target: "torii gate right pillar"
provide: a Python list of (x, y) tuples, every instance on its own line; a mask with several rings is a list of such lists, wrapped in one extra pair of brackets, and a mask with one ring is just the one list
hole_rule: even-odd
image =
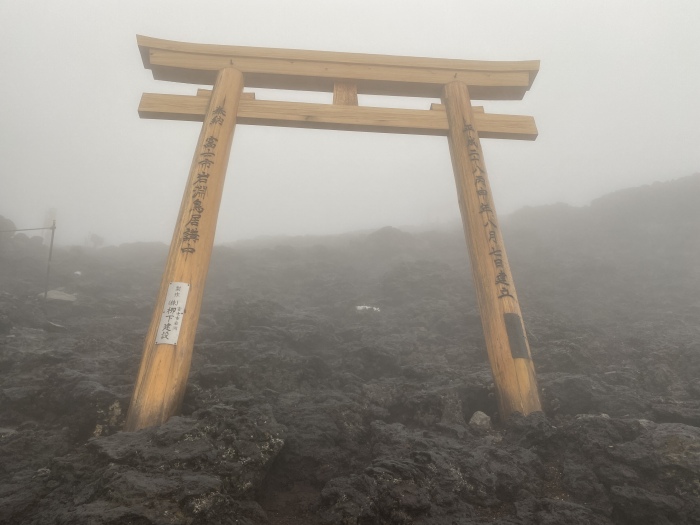
[(513, 280), (497, 218), (479, 139), (474, 123), (470, 98), (467, 85), (455, 80), (445, 85), (443, 92), (443, 102), (446, 108), (449, 127), (448, 140), (465, 235), (468, 248), (489, 359), (497, 391), (501, 418), (505, 419), (515, 412), (526, 414), (541, 410), (536, 377)]

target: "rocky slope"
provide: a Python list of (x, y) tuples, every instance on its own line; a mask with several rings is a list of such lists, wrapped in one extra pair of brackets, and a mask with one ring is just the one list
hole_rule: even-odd
[(525, 209), (505, 220), (503, 226), (535, 361), (545, 413), (499, 419), (461, 231), (409, 234), (389, 227), (370, 234), (253, 242), (215, 250), (183, 413), (159, 428), (130, 433), (121, 431), (167, 249), (159, 243), (57, 250), (51, 284), (76, 300), (41, 301), (44, 251), (29, 238), (0, 239), (0, 524), (359, 524), (635, 524), (700, 523), (700, 272), (696, 264), (700, 250), (700, 176), (611, 194), (582, 209), (560, 206)]

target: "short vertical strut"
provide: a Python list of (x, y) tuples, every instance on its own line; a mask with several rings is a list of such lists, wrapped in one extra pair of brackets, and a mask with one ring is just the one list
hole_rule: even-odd
[(353, 82), (341, 81), (337, 81), (334, 83), (333, 98), (333, 104), (338, 105), (358, 106), (358, 101), (357, 84)]
[(493, 201), (480, 143), (473, 121), (472, 107), (467, 85), (457, 80), (444, 85), (443, 102), (446, 107), (449, 127), (448, 138), (463, 225), (467, 242), (489, 359), (498, 395), (500, 416), (505, 419), (515, 412), (526, 414), (541, 410), (536, 377), (519, 305)]
[[(201, 307), (203, 291), (209, 266), (223, 187), (237, 116), (239, 102), (244, 85), (242, 72), (232, 68), (226, 68), (219, 71), (197, 145), (173, 236), (156, 306), (145, 341), (142, 359), (124, 430), (131, 431), (162, 424), (179, 410), (184, 395), (191, 362), (193, 345)], [(180, 294), (180, 289), (187, 289), (189, 293)]]

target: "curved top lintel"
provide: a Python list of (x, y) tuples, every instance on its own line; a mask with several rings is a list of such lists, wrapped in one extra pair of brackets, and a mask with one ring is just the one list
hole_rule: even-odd
[(282, 89), (300, 89), (320, 91), (332, 91), (334, 81), (343, 80), (357, 83), (359, 93), (433, 97), (438, 96), (443, 85), (453, 80), (465, 81), (473, 99), (520, 99), (530, 87), (539, 69), (539, 61), (482, 61), (302, 50), (187, 43), (136, 35), (145, 68), (152, 69), (155, 79), (202, 84), (213, 84), (215, 72), (224, 67), (236, 67), (246, 75), (246, 86)]

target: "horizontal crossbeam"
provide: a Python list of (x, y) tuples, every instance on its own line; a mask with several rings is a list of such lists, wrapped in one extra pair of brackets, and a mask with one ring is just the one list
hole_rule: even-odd
[(359, 94), (371, 94), (438, 98), (444, 85), (452, 81), (461, 81), (468, 85), (472, 99), (491, 100), (520, 100), (529, 89), (539, 69), (539, 61), (476, 61), (297, 50), (187, 43), (137, 36), (137, 40), (145, 67), (152, 70), (155, 79), (198, 84), (213, 84), (218, 70), (231, 66), (244, 73), (246, 87), (333, 92), (334, 83), (343, 80), (355, 83)]
[[(237, 120), (238, 124), (264, 125), (271, 126), (423, 135), (447, 136), (448, 124), (444, 106), (435, 104), (428, 110), (403, 109), (255, 100), (253, 93), (244, 93), (239, 105)], [(141, 118), (202, 121), (208, 107), (210, 91), (200, 89), (197, 96), (144, 93), (139, 106), (139, 114)], [(537, 136), (537, 129), (533, 118), (529, 116), (503, 115), (484, 113), (482, 107), (474, 107), (474, 119), (479, 138), (492, 138), (534, 140)]]

